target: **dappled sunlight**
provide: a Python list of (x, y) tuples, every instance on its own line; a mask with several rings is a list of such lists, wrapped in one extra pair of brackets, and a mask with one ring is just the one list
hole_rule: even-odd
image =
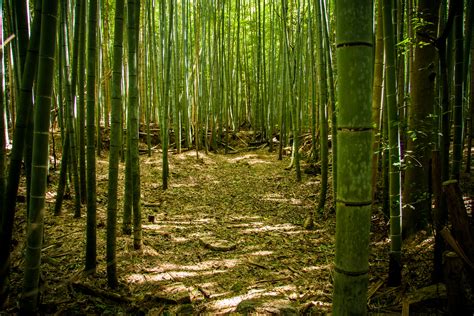
[(128, 282), (132, 283), (136, 283), (155, 282), (162, 281), (179, 280), (199, 276), (204, 276), (218, 274), (227, 272), (224, 270), (213, 270), (211, 271), (201, 271), (197, 272), (191, 271), (168, 271), (156, 274), (131, 274), (127, 279)]
[[(281, 162), (264, 152), (224, 156), (200, 153), (199, 160), (193, 151), (169, 156), (171, 166), (168, 190), (163, 190), (161, 182), (161, 160), (140, 155), (143, 179), (142, 204), (143, 209), (142, 236), (143, 245), (141, 251), (134, 251), (132, 237), (119, 233), (117, 245), (120, 280), (129, 290), (123, 297), (129, 297), (142, 309), (148, 311), (152, 308), (161, 308), (165, 305), (164, 311), (174, 315), (185, 305), (190, 305), (195, 314), (216, 314), (236, 312), (237, 305), (244, 300), (255, 299), (255, 312), (265, 314), (276, 314), (289, 308), (295, 308), (311, 300), (326, 300), (328, 297), (313, 297), (312, 284), (321, 284), (321, 290), (328, 288), (328, 281), (322, 277), (331, 271), (327, 263), (334, 254), (334, 249), (319, 248), (319, 244), (327, 245), (331, 238), (324, 222), (315, 222), (316, 230), (310, 231), (303, 230), (299, 218), (313, 202), (314, 188), (286, 180), (288, 171), (283, 171), (288, 161)], [(98, 215), (101, 222), (106, 223), (106, 208), (104, 204), (108, 199), (105, 193), (99, 196)], [(101, 186), (106, 187), (108, 173), (101, 170), (98, 174), (98, 180)], [(98, 229), (100, 248), (105, 250), (105, 229)], [(49, 247), (44, 253), (55, 260), (57, 254), (62, 255), (62, 250), (53, 251)], [(100, 257), (100, 264), (105, 271), (105, 255)], [(94, 282), (94, 287), (101, 288), (105, 282)], [(275, 168), (270, 167), (262, 162), (274, 164)], [(88, 278), (81, 283), (92, 284)], [(85, 220), (80, 222), (85, 226)]]
[(323, 308), (328, 309), (332, 307), (332, 303), (330, 303), (322, 301), (311, 301), (314, 307), (315, 306), (317, 308)]
[(131, 274), (127, 277), (127, 281), (131, 283), (138, 283), (153, 282), (175, 280), (179, 280), (189, 278), (207, 276), (225, 273), (230, 269), (234, 268), (239, 265), (244, 263), (244, 261), (240, 259), (223, 259), (221, 260), (211, 260), (205, 261), (192, 265), (180, 265), (167, 262), (168, 263), (159, 264), (152, 268), (146, 270), (142, 273), (135, 273)]
[(261, 250), (263, 251), (258, 251), (247, 254), (249, 256), (268, 256), (273, 254), (275, 252), (273, 251), (269, 251)]
[(416, 247), (419, 248), (424, 249), (428, 247), (433, 247), (434, 243), (434, 236), (430, 236), (420, 242)]
[(254, 154), (247, 154), (245, 155), (229, 159), (227, 160), (231, 163), (239, 163), (243, 161), (244, 161), (250, 165), (263, 164), (271, 164), (271, 162), (264, 160), (258, 157), (258, 155)]
[(109, 161), (106, 159), (96, 159), (97, 164), (103, 165), (107, 165), (108, 166)]
[(233, 158), (227, 160), (231, 163), (236, 163), (242, 160), (247, 159), (251, 159), (257, 156), (256, 154), (245, 154), (247, 155), (240, 156)]
[(233, 216), (229, 219), (232, 221), (236, 221), (240, 222), (245, 221), (249, 221), (262, 219), (262, 217), (260, 216)]
[(212, 232), (208, 231), (205, 231), (201, 232), (197, 232), (189, 234), (188, 233), (189, 238), (198, 238), (210, 236), (212, 235)]
[(391, 239), (389, 238), (385, 238), (381, 240), (376, 242), (371, 243), (372, 246), (383, 246), (388, 245), (391, 241)]
[(195, 182), (191, 181), (190, 181), (186, 183), (172, 183), (169, 185), (171, 189), (172, 188), (191, 188), (199, 186), (199, 184)]
[(302, 205), (303, 203), (304, 202), (300, 199), (292, 198), (284, 198), (281, 194), (275, 193), (268, 193), (263, 196), (262, 200), (267, 201), (281, 203), (287, 203), (293, 205)]
[[(196, 159), (196, 150), (191, 150), (183, 152), (181, 154), (177, 154), (173, 156), (179, 160), (183, 160), (187, 159), (192, 158)], [(207, 159), (208, 157), (206, 153), (201, 151), (199, 151), (199, 158), (202, 159)]]
[(286, 284), (288, 285), (284, 285), (276, 287), (275, 286), (275, 291), (282, 293), (294, 292), (298, 289), (297, 288), (295, 285), (291, 284)]
[(272, 193), (267, 193), (263, 195), (264, 199), (283, 199), (283, 197), (281, 193), (276, 193), (270, 192)]
[(145, 158), (142, 162), (142, 164), (147, 165), (156, 165), (160, 162), (158, 161), (154, 158), (150, 158), (152, 157), (148, 158)]
[(257, 228), (252, 228), (246, 229), (241, 232), (244, 234), (249, 234), (263, 232), (270, 232), (278, 231), (285, 232), (293, 230), (300, 231), (300, 227), (287, 223), (283, 224), (269, 225), (259, 227)]
[(318, 271), (324, 270), (328, 270), (330, 269), (332, 265), (330, 264), (322, 264), (324, 265), (312, 266), (304, 267), (301, 269), (305, 272)]
[(204, 218), (198, 219), (188, 218), (184, 218), (181, 220), (158, 220), (157, 223), (144, 225), (143, 226), (144, 229), (158, 230), (162, 228), (173, 228), (184, 229), (187, 227), (180, 227), (183, 226), (187, 226), (199, 224), (208, 224), (215, 223), (217, 219), (211, 218)]
[(302, 234), (309, 232), (308, 231), (302, 230), (297, 230), (295, 231), (289, 231), (283, 232), (287, 235), (291, 235)]
[(264, 164), (270, 164), (272, 163), (261, 159), (250, 159), (252, 160), (248, 160), (249, 165)]
[(211, 270), (219, 268), (232, 268), (236, 266), (240, 263), (242, 263), (242, 261), (238, 259), (222, 259), (220, 260), (210, 260), (197, 263), (193, 265), (180, 265), (167, 262), (167, 263), (160, 264), (154, 267), (146, 270), (149, 272), (165, 272), (173, 270), (194, 271), (200, 271)]
[(57, 192), (51, 191), (47, 191), (45, 195), (45, 198), (47, 202), (52, 203), (55, 201), (57, 194)]
[(256, 227), (254, 226), (260, 227), (264, 225), (264, 223), (262, 222), (249, 222), (251, 223), (246, 223), (230, 224), (227, 226), (234, 228), (239, 228), (252, 227)]
[(185, 243), (191, 240), (189, 238), (181, 237), (173, 237), (171, 240), (176, 243)]
[(143, 225), (142, 228), (144, 230), (151, 230), (164, 231), (168, 231), (171, 229), (177, 229), (179, 230), (187, 228), (182, 226), (189, 225), (191, 225), (191, 223), (187, 222), (189, 223), (179, 223), (178, 225), (162, 224), (151, 224)]
[(216, 221), (216, 219), (214, 218), (202, 218), (198, 219), (196, 219), (192, 220), (196, 223), (205, 224), (211, 223), (215, 223)]
[(225, 298), (211, 302), (206, 306), (210, 310), (226, 312), (222, 310), (230, 309), (234, 309), (238, 304), (244, 300), (264, 298), (265, 297), (273, 297), (281, 295), (276, 291), (268, 291), (265, 289), (252, 289), (246, 294), (234, 296), (229, 298)]

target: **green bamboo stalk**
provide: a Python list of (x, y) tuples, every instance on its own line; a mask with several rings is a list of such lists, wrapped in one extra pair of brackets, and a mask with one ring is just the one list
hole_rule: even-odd
[(324, 45), (323, 28), (327, 28), (322, 23), (322, 6), (320, 0), (316, 0), (315, 11), (315, 22), (317, 29), (317, 39), (318, 73), (320, 79), (319, 92), (319, 118), (320, 124), (319, 128), (320, 134), (320, 147), (321, 169), (321, 183), (319, 200), (318, 205), (318, 212), (322, 213), (326, 202), (328, 175), (328, 125), (327, 104), (328, 100), (327, 89), (327, 80), (326, 55), (325, 48), (330, 50), (330, 47), (325, 47)]
[(22, 78), (29, 42), (28, 17), (28, 8), (26, 0), (18, 0), (16, 1), (12, 1), (12, 6), (14, 14), (17, 38), (15, 42), (18, 49), (18, 59), (19, 63), (14, 63), (18, 65), (18, 78)]
[[(4, 61), (4, 57), (3, 50), (0, 50), (0, 65), (3, 67), (0, 67), (0, 204), (3, 210), (0, 214), (0, 230), (3, 226), (2, 224), (3, 218), (2, 213), (5, 211), (4, 207), (6, 198), (6, 155), (7, 155), (6, 148), (6, 137), (8, 133), (7, 125), (5, 120), (6, 114), (6, 108), (4, 100), (4, 73), (3, 69)], [(0, 0), (0, 21), (3, 21), (3, 0)], [(4, 43), (3, 32), (3, 22), (0, 26), (0, 39), (2, 43)], [(0, 306), (2, 306), (2, 299), (1, 299), (3, 286), (0, 286)], [(0, 265), (0, 272), (2, 269)]]
[(43, 1), (42, 12), (41, 33), (39, 57), (38, 81), (36, 103), (34, 111), (34, 122), (32, 168), (30, 207), (27, 228), (27, 243), (25, 259), (25, 270), (22, 293), (20, 301), (20, 313), (36, 313), (38, 307), (41, 252), (43, 241), (43, 220), (45, 208), (46, 181), (48, 172), (49, 150), (49, 133), (51, 98), (52, 94), (55, 57), (57, 13), (58, 0)]
[(96, 260), (97, 254), (97, 246), (96, 217), (97, 208), (96, 191), (96, 150), (95, 146), (96, 136), (96, 118), (95, 114), (96, 108), (96, 67), (97, 57), (96, 53), (97, 41), (97, 0), (90, 0), (88, 9), (87, 56), (87, 114), (86, 118), (87, 142), (86, 154), (87, 162), (87, 173), (86, 177), (87, 183), (87, 218), (85, 269), (86, 273), (91, 274), (95, 273), (97, 264)]
[(335, 92), (334, 73), (333, 68), (332, 53), (329, 35), (329, 25), (327, 15), (329, 15), (325, 5), (326, 0), (322, 0), (322, 18), (324, 38), (324, 42), (326, 46), (325, 52), (326, 62), (327, 80), (328, 78), (327, 86), (329, 98), (329, 106), (331, 113), (331, 126), (332, 170), (333, 201), (337, 200), (337, 129), (337, 118), (336, 103)]
[(387, 100), (388, 127), (389, 149), (389, 188), (390, 222), (390, 234), (391, 246), (389, 256), (390, 260), (389, 265), (388, 285), (397, 286), (401, 283), (401, 248), (402, 244), (401, 237), (401, 218), (400, 187), (401, 175), (399, 166), (400, 162), (399, 129), (398, 128), (399, 124), (398, 111), (396, 96), (395, 47), (394, 34), (392, 20), (392, 7), (391, 0), (383, 0), (383, 28), (384, 36), (386, 83), (385, 87)]
[(81, 201), (84, 205), (87, 199), (86, 176), (86, 145), (85, 128), (86, 122), (85, 115), (86, 117), (85, 100), (85, 86), (86, 64), (85, 66), (86, 58), (86, 26), (87, 0), (76, 0), (81, 2), (79, 20), (80, 20), (79, 33), (79, 43), (78, 66), (78, 84), (77, 123), (79, 151), (79, 165), (80, 183)]
[[(163, 169), (162, 178), (163, 190), (167, 190), (168, 186), (169, 171), (168, 152), (169, 132), (168, 128), (169, 114), (169, 103), (170, 81), (171, 58), (172, 40), (173, 18), (173, 13), (174, 5), (172, 1), (168, 5), (169, 9), (168, 22), (169, 23), (167, 36), (165, 48), (164, 46), (162, 50), (166, 49), (165, 54), (165, 60), (164, 81), (163, 104), (162, 138), (162, 151)], [(166, 19), (162, 19), (163, 22)]]
[(406, 238), (412, 235), (427, 225), (431, 206), (431, 199), (429, 193), (429, 163), (433, 139), (433, 120), (432, 116), (434, 100), (434, 80), (436, 76), (434, 65), (436, 52), (433, 42), (424, 44), (427, 35), (434, 36), (437, 26), (437, 18), (439, 1), (419, 0), (417, 10), (419, 15), (423, 15), (426, 22), (422, 28), (418, 28), (415, 40), (417, 43), (414, 48), (414, 58), (410, 70), (410, 105), (407, 130), (411, 133), (408, 139), (404, 161), (406, 166), (405, 173), (403, 191), (402, 237)]
[(137, 50), (138, 30), (137, 25), (140, 15), (140, 4), (139, 0), (128, 0), (128, 33), (128, 50), (129, 72), (129, 94), (128, 113), (127, 117), (128, 121), (127, 136), (128, 148), (131, 166), (132, 184), (131, 190), (132, 194), (133, 233), (133, 237), (134, 249), (140, 249), (142, 244), (140, 194), (140, 175), (139, 152), (138, 144), (139, 140), (139, 124), (138, 85), (138, 59)]
[(336, 38), (338, 81), (337, 97), (338, 101), (338, 181), (336, 209), (336, 246), (333, 301), (333, 315), (367, 315), (368, 260), (369, 250), (369, 238), (372, 196), (371, 187), (371, 153), (372, 135), (371, 104), (373, 69), (373, 4), (371, 0), (362, 1), (336, 0)]
[(33, 83), (37, 69), (40, 38), (42, 1), (38, 0), (35, 4), (35, 15), (23, 73), (19, 98), (17, 99), (15, 128), (13, 134), (13, 145), (10, 157), (10, 165), (8, 171), (5, 195), (7, 197), (2, 205), (0, 235), (0, 267), (0, 305), (6, 298), (6, 289), (7, 283), (6, 279), (9, 273), (10, 263), (10, 250), (14, 221), (16, 201), (20, 179), (22, 159), (25, 146), (25, 140), (27, 133), (27, 123), (32, 113), (33, 106), (32, 97), (32, 89)]
[(383, 17), (382, 0), (377, 0), (377, 7), (376, 29), (375, 42), (375, 52), (374, 75), (372, 99), (372, 122), (374, 126), (373, 132), (374, 136), (374, 140), (372, 148), (373, 153), (372, 158), (372, 189), (374, 197), (377, 191), (378, 169), (380, 156), (381, 158), (380, 145), (382, 140), (380, 130), (381, 126), (380, 122), (382, 99), (384, 65)]
[(464, 63), (463, 56), (464, 52), (463, 37), (463, 13), (464, 5), (462, 0), (458, 0), (458, 2), (455, 9), (456, 11), (454, 19), (455, 53), (454, 84), (454, 97), (453, 114), (454, 124), (453, 128), (454, 132), (453, 141), (453, 160), (451, 173), (451, 177), (459, 181), (462, 157), (463, 124), (463, 79), (464, 69), (463, 65)]
[[(470, 52), (470, 59), (471, 57), (470, 64), (471, 65), (470, 72), (470, 85), (469, 92), (470, 90), (469, 101), (469, 110), (470, 122), (468, 138), (467, 151), (468, 151), (466, 165), (466, 172), (470, 174), (472, 154), (471, 152), (472, 146), (472, 139), (474, 135), (474, 33), (471, 29)], [(474, 11), (472, 7), (472, 2), (469, 2), (469, 8), (468, 12), (469, 12), (470, 21), (473, 21), (473, 13)], [(468, 24), (472, 29), (472, 22)], [(466, 89), (467, 91), (467, 84)]]
[(62, 201), (63, 201), (67, 167), (70, 159), (70, 172), (72, 176), (75, 193), (75, 200), (74, 217), (79, 218), (81, 213), (80, 190), (77, 159), (76, 152), (77, 152), (75, 135), (73, 106), (72, 102), (71, 83), (69, 79), (69, 62), (68, 37), (66, 19), (67, 9), (64, 1), (60, 4), (62, 9), (61, 14), (60, 42), (62, 46), (61, 53), (62, 51), (61, 58), (63, 61), (63, 68), (59, 70), (62, 71), (65, 82), (66, 98), (65, 112), (66, 118), (66, 135), (64, 140), (63, 153), (63, 159), (61, 163), (60, 183), (58, 185), (58, 189), (54, 213), (55, 215), (59, 215), (61, 211)]
[(119, 159), (121, 144), (121, 92), (122, 70), (123, 44), (123, 40), (124, 0), (117, 0), (115, 10), (115, 24), (114, 35), (113, 58), (112, 91), (111, 122), (110, 150), (109, 159), (109, 173), (108, 194), (107, 217), (107, 242), (106, 247), (107, 277), (108, 285), (112, 288), (118, 287), (116, 252), (116, 236), (117, 208), (118, 175)]

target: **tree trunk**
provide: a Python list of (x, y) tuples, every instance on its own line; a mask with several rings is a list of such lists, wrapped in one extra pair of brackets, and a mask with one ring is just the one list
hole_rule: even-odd
[(138, 84), (138, 57), (137, 53), (138, 33), (137, 23), (139, 22), (140, 10), (140, 0), (128, 0), (128, 50), (129, 72), (129, 92), (128, 113), (127, 118), (129, 122), (127, 127), (127, 141), (131, 166), (132, 185), (131, 189), (132, 193), (133, 234), (134, 244), (134, 249), (141, 249), (141, 218), (140, 195), (140, 167), (138, 141), (139, 141), (139, 123)]
[(336, 30), (337, 68), (339, 72), (338, 99), (339, 103), (338, 112), (338, 188), (336, 210), (336, 245), (333, 306), (333, 315), (345, 315), (352, 314), (363, 315), (367, 313), (367, 302), (369, 237), (372, 197), (371, 182), (371, 159), (372, 137), (371, 103), (373, 70), (373, 1), (361, 1), (337, 0), (336, 5)]
[(431, 204), (428, 185), (429, 173), (429, 163), (431, 152), (433, 121), (432, 117), (434, 100), (434, 84), (436, 73), (435, 62), (435, 46), (427, 41), (426, 34), (433, 36), (436, 32), (437, 16), (439, 1), (421, 0), (418, 4), (418, 14), (428, 22), (423, 28), (418, 29), (416, 36), (416, 42), (427, 42), (426, 46), (416, 44), (414, 51), (414, 57), (410, 73), (411, 87), (411, 105), (408, 112), (408, 140), (405, 158), (406, 167), (403, 197), (403, 238), (407, 238), (426, 226)]
[(318, 72), (320, 80), (319, 103), (319, 115), (320, 147), (321, 169), (321, 180), (320, 195), (318, 205), (318, 212), (323, 212), (326, 201), (327, 187), (328, 183), (328, 126), (327, 103), (328, 99), (327, 94), (327, 72), (325, 56), (326, 54), (325, 49), (330, 49), (330, 47), (324, 47), (323, 27), (321, 15), (322, 11), (321, 1), (317, 0), (315, 11), (317, 33), (318, 61)]
[(107, 242), (106, 249), (107, 275), (108, 285), (112, 288), (118, 287), (116, 253), (116, 231), (117, 213), (118, 169), (119, 165), (121, 125), (121, 92), (122, 70), (123, 42), (124, 0), (117, 0), (115, 10), (115, 19), (114, 40), (113, 59), (112, 92), (111, 125), (109, 164), (108, 200), (107, 213)]
[(97, 10), (97, 0), (90, 0), (89, 5), (88, 17), (87, 66), (87, 119), (86, 123), (87, 127), (87, 151), (86, 149), (87, 159), (87, 222), (86, 245), (85, 272), (89, 274), (94, 274), (97, 266), (96, 258), (97, 254), (96, 209), (96, 160), (95, 156), (96, 152), (95, 148), (96, 118), (95, 114), (96, 102), (96, 56)]
[(383, 155), (379, 151), (381, 138), (380, 136), (380, 130), (382, 97), (384, 66), (384, 48), (383, 19), (382, 0), (378, 0), (376, 27), (374, 75), (372, 98), (372, 121), (374, 125), (373, 135), (374, 139), (372, 150), (373, 151), (372, 160), (372, 190), (375, 199), (377, 188), (379, 158)]
[(39, 301), (39, 287), (41, 252), (43, 240), (43, 221), (45, 206), (46, 183), (48, 171), (49, 149), (49, 133), (51, 98), (52, 94), (55, 57), (57, 13), (58, 0), (43, 1), (42, 11), (41, 34), (39, 56), (38, 81), (36, 103), (34, 114), (34, 131), (32, 165), (32, 175), (30, 205), (27, 228), (27, 243), (25, 259), (25, 271), (23, 283), (23, 289), (20, 301), (20, 313), (36, 313)]
[(453, 156), (453, 160), (451, 173), (451, 177), (459, 181), (462, 158), (463, 148), (463, 83), (464, 64), (463, 55), (464, 48), (463, 41), (463, 13), (464, 5), (462, 0), (459, 0), (455, 7), (456, 12), (454, 19), (455, 52), (454, 84), (454, 104), (453, 108), (454, 116)]
[(390, 259), (389, 268), (388, 285), (397, 286), (401, 283), (401, 215), (400, 190), (400, 171), (399, 167), (400, 161), (399, 132), (398, 128), (399, 122), (396, 95), (395, 51), (395, 45), (392, 18), (392, 9), (391, 0), (383, 0), (383, 22), (386, 69), (386, 86), (388, 125), (389, 151), (389, 188), (390, 222), (390, 233), (391, 247), (389, 255)]
[(38, 0), (35, 4), (35, 16), (32, 27), (31, 39), (30, 40), (21, 85), (21, 91), (16, 108), (17, 113), (16, 117), (15, 128), (13, 134), (13, 145), (10, 157), (10, 164), (8, 172), (5, 196), (7, 197), (2, 205), (0, 235), (0, 267), (0, 305), (6, 298), (6, 288), (7, 284), (6, 279), (9, 273), (10, 261), (10, 251), (14, 221), (16, 201), (20, 179), (22, 158), (25, 146), (25, 140), (27, 133), (27, 122), (32, 114), (33, 104), (32, 97), (33, 99), (32, 89), (33, 83), (37, 69), (40, 38), (42, 1)]

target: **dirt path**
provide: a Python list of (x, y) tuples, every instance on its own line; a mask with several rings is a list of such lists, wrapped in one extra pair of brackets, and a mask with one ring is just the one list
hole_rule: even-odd
[[(295, 181), (294, 170), (284, 170), (290, 159), (278, 161), (275, 155), (264, 150), (226, 155), (200, 153), (198, 160), (194, 151), (170, 155), (170, 187), (164, 193), (161, 188), (161, 155), (156, 151), (152, 157), (141, 156), (143, 250), (134, 251), (132, 239), (119, 231), (117, 245), (120, 288), (111, 292), (106, 285), (105, 246), (108, 162), (107, 157), (98, 159), (98, 270), (93, 277), (82, 276), (85, 242), (85, 213), (80, 220), (72, 218), (72, 200), (66, 200), (61, 217), (51, 216), (54, 203), (55, 185), (50, 186), (48, 213), (45, 218), (45, 237), (42, 255), (42, 312), (49, 314), (115, 314), (157, 315), (162, 313), (181, 314), (223, 314), (236, 311), (240, 313), (255, 312), (267, 314), (292, 314), (310, 311), (323, 314), (331, 310), (332, 278), (331, 274), (334, 255), (334, 241), (335, 221), (333, 211), (318, 217), (313, 231), (303, 230), (302, 224), (307, 213), (316, 207), (319, 188), (319, 176), (304, 175), (300, 184)], [(385, 258), (388, 245), (383, 225), (373, 225), (373, 230), (383, 233), (372, 236), (370, 275), (371, 309), (400, 304), (400, 298), (393, 290), (381, 291), (387, 263)], [(24, 249), (24, 221), (20, 220), (14, 237), (18, 244), (13, 255), (12, 292), (6, 311), (14, 313), (22, 282), (23, 261), (21, 253)], [(328, 200), (328, 208), (332, 207), (332, 201)], [(119, 216), (119, 228), (121, 221), (121, 210)]]
[[(199, 161), (192, 152), (174, 156), (172, 166), (171, 190), (157, 195), (156, 188), (145, 186), (144, 199), (161, 205), (155, 209), (144, 209), (149, 213), (156, 214), (155, 224), (144, 225), (146, 251), (153, 259), (142, 263), (141, 270), (132, 272), (127, 278), (135, 290), (145, 287), (150, 292), (164, 290), (168, 287), (186, 287), (196, 294), (197, 303), (195, 309), (212, 313), (233, 311), (242, 300), (259, 299), (258, 305), (262, 310), (282, 309), (297, 310), (299, 304), (310, 299), (319, 301), (322, 306), (328, 306), (331, 291), (329, 270), (333, 253), (332, 224), (320, 223), (314, 231), (304, 231), (301, 226), (304, 216), (314, 207), (317, 182), (315, 177), (306, 178), (300, 183), (294, 182), (294, 173), (283, 169), (288, 161), (280, 162), (264, 151), (234, 155), (202, 155)], [(229, 251), (217, 251), (205, 243), (210, 239), (224, 240), (237, 246)], [(152, 179), (145, 179), (148, 184)]]
[[(285, 170), (289, 159), (279, 161), (265, 150), (229, 155), (201, 154), (198, 160), (194, 151), (170, 156), (170, 188), (164, 193), (161, 188), (161, 160), (158, 151), (151, 157), (141, 156), (143, 235), (143, 251), (134, 251), (131, 237), (118, 233), (118, 266), (121, 288), (117, 291), (119, 303), (121, 298), (132, 299), (122, 304), (110, 304), (110, 298), (84, 294), (82, 290), (70, 285), (80, 283), (98, 290), (107, 290), (105, 272), (105, 222), (107, 174), (107, 157), (98, 160), (98, 270), (96, 276), (86, 278), (81, 275), (85, 243), (85, 215), (79, 220), (72, 219), (72, 201), (65, 201), (63, 216), (54, 217), (47, 213), (43, 257), (43, 310), (51, 312), (88, 313), (154, 311), (223, 313), (234, 311), (295, 312), (305, 303), (315, 301), (321, 311), (330, 309), (331, 282), (330, 267), (333, 260), (334, 219), (318, 223), (313, 231), (305, 231), (301, 225), (306, 214), (315, 206), (319, 184), (318, 177), (304, 175), (302, 183), (296, 183), (294, 172)], [(15, 253), (12, 278), (14, 289), (9, 303), (13, 304), (21, 285), (22, 262), (20, 252), (24, 243), (19, 226), (16, 237), (20, 244)], [(51, 186), (49, 210), (53, 207), (55, 187)]]

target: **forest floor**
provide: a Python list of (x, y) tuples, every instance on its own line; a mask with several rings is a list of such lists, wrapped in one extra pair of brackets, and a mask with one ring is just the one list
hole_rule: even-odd
[[(143, 237), (143, 248), (138, 251), (134, 250), (132, 237), (125, 235), (118, 228), (117, 257), (120, 287), (112, 292), (106, 285), (105, 245), (108, 171), (108, 155), (97, 158), (98, 266), (96, 275), (86, 277), (83, 273), (86, 223), (85, 207), (81, 219), (73, 219), (73, 200), (64, 201), (62, 216), (52, 216), (56, 189), (55, 180), (49, 187), (42, 259), (41, 314), (65, 315), (99, 314), (110, 315), (127, 315), (260, 313), (265, 314), (303, 314), (324, 315), (331, 310), (332, 284), (335, 232), (335, 216), (331, 191), (324, 214), (316, 214), (314, 230), (305, 230), (302, 225), (308, 213), (316, 208), (319, 196), (320, 176), (303, 173), (302, 181), (297, 183), (294, 170), (287, 170), (290, 159), (277, 160), (277, 155), (263, 148), (254, 151), (241, 151), (228, 155), (201, 152), (191, 151), (170, 155), (170, 170), (169, 189), (163, 192), (161, 184), (161, 152), (154, 150), (152, 156), (140, 155)], [(443, 288), (427, 288), (431, 283), (433, 235), (424, 231), (404, 246), (403, 285), (392, 289), (386, 285), (389, 244), (387, 223), (380, 211), (374, 209), (371, 234), (368, 308), (371, 314), (399, 314), (407, 305), (414, 316), (429, 313), (443, 315)], [(23, 264), (22, 254), (25, 248), (24, 227), (24, 204), (20, 204), (14, 239), (17, 245), (13, 254), (11, 285), (11, 294), (4, 311), (8, 314), (17, 312), (17, 301), (21, 291)], [(119, 182), (123, 184), (123, 163), (121, 165)], [(118, 192), (125, 190), (121, 184)]]

